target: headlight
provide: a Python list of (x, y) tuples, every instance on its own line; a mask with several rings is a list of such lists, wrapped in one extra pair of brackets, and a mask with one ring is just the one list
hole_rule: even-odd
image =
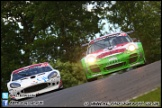
[(22, 86), (18, 83), (11, 83), (10, 86), (12, 88), (16, 88)]
[(88, 56), (87, 55), (86, 61), (89, 63), (94, 63), (96, 61), (96, 57), (92, 55)]
[(57, 76), (57, 72), (53, 72), (48, 75), (48, 79), (53, 78)]
[(136, 49), (135, 45), (132, 44), (128, 46), (128, 50), (130, 51), (134, 51)]

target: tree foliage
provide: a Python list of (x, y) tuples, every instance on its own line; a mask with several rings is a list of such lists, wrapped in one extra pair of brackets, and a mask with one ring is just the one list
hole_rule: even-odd
[(51, 65), (59, 70), (61, 75), (62, 80), (64, 88), (66, 88), (81, 84), (85, 83), (86, 82), (86, 78), (84, 72), (84, 71), (80, 62), (76, 63), (65, 62), (61, 62), (58, 58), (57, 62), (50, 62)]

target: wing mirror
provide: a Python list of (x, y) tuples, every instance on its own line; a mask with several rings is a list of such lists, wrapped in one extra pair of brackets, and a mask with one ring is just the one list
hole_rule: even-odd
[(133, 42), (140, 42), (140, 40), (136, 38), (132, 38)]

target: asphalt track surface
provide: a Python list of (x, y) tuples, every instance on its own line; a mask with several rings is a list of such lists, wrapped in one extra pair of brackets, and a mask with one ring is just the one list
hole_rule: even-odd
[[(24, 100), (18, 102), (22, 102), (22, 104), (26, 104), (26, 101), (28, 105), (13, 105), (11, 106), (15, 107), (26, 107), (55, 107), (81, 107), (88, 106), (88, 107), (92, 106), (93, 101), (94, 102), (117, 102), (126, 101), (133, 98), (133, 97), (138, 96), (142, 94), (158, 87), (161, 87), (161, 60), (156, 62), (155, 62), (123, 73), (119, 74), (120, 73), (109, 75), (111, 76), (107, 76), (104, 78), (100, 79), (73, 87), (57, 91), (53, 91), (33, 98)], [(29, 105), (33, 102), (33, 103), (37, 105)]]

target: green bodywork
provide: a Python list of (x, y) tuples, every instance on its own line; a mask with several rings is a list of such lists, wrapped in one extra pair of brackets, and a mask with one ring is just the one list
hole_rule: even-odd
[[(129, 68), (136, 66), (145, 64), (146, 61), (144, 52), (141, 42), (133, 42), (137, 44), (138, 47), (139, 48), (133, 51), (125, 50), (124, 52), (116, 54), (110, 55), (104, 58), (98, 59), (93, 63), (89, 64), (88, 62), (86, 63), (85, 57), (81, 59), (81, 62), (83, 67), (85, 71), (85, 73), (87, 80), (90, 79), (97, 77), (101, 75), (103, 75), (118, 71)], [(118, 58), (114, 60), (112, 59), (111, 61), (111, 58), (115, 58), (113, 57)]]

